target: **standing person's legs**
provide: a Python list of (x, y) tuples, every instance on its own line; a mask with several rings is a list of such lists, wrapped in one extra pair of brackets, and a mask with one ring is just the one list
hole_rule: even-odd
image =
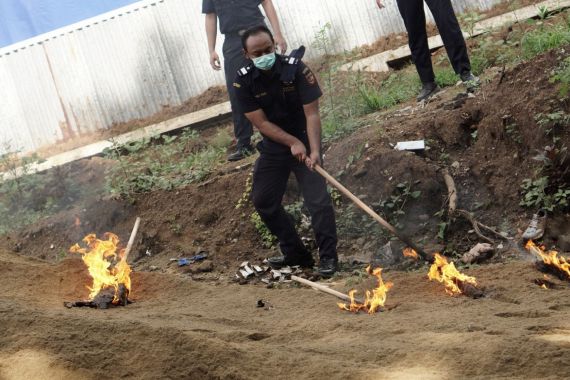
[(454, 11), (452, 4), (450, 0), (425, 0), (432, 13), (446, 49), (449, 58), (455, 72), (459, 75), (471, 72), (471, 67), (468, 55), (466, 44), (459, 24)]
[[(282, 201), (291, 169), (292, 157), (277, 158), (262, 153), (256, 162), (253, 175), (252, 198), (254, 206), (262, 220), (271, 232), (278, 238), (281, 251), (284, 256), (284, 261), (276, 264), (312, 266), (313, 260), (297, 233), (291, 217), (287, 214), (282, 205)], [(269, 264), (274, 264), (271, 258)]]
[(227, 88), (230, 100), (234, 125), (234, 132), (237, 142), (237, 150), (247, 149), (251, 149), (251, 138), (253, 131), (252, 125), (239, 108), (233, 87), (233, 84), (237, 75), (237, 71), (248, 64), (247, 60), (244, 56), (241, 42), (241, 38), (237, 35), (226, 35), (223, 46), (224, 68)]
[(430, 83), (434, 82), (435, 78), (432, 65), (426, 29), (426, 22), (423, 3), (423, 0), (397, 0), (397, 5), (404, 22), (408, 35), (409, 41), (409, 45), (416, 68), (422, 83)]
[[(301, 188), (305, 204), (309, 211), (311, 216), (311, 221), (319, 251), (320, 261), (320, 273), (332, 275), (336, 270), (336, 265), (338, 261), (337, 250), (337, 237), (335, 216), (330, 195), (328, 194), (325, 180), (317, 173), (309, 170), (304, 163), (296, 163), (293, 170)], [(328, 265), (328, 270), (332, 273), (323, 273), (323, 269)]]

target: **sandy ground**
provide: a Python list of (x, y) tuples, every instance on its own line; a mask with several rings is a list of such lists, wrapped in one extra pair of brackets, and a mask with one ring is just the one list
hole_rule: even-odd
[[(424, 272), (387, 272), (384, 277), (395, 283), (387, 302), (396, 308), (372, 316), (364, 314), (355, 315), (338, 310), (335, 298), (308, 289), (294, 287), (272, 289), (251, 285), (197, 282), (175, 275), (151, 273), (135, 273), (133, 295), (137, 302), (127, 307), (104, 310), (63, 308), (62, 301), (85, 298), (88, 280), (82, 261), (69, 259), (54, 265), (2, 252), (0, 256), (0, 376), (2, 380), (25, 379), (163, 379), (293, 379), (459, 379), (517, 378), (534, 379), (564, 379), (570, 377), (570, 327), (567, 322), (570, 315), (569, 284), (560, 283), (560, 289), (545, 290), (534, 284), (533, 279), (543, 277), (529, 262), (517, 261), (480, 267), (471, 271), (486, 289), (488, 296), (479, 300), (448, 296), (439, 284), (428, 282)], [(257, 299), (263, 299), (272, 308), (256, 308)], [(347, 290), (342, 280), (331, 285), (340, 290)]]

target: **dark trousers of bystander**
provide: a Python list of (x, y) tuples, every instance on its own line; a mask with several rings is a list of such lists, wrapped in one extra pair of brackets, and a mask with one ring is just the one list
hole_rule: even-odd
[(295, 229), (292, 219), (283, 208), (282, 201), (287, 186), (287, 182), (291, 172), (293, 172), (300, 186), (305, 205), (309, 211), (312, 225), (319, 250), (320, 259), (330, 259), (337, 260), (337, 240), (335, 216), (330, 196), (327, 191), (325, 180), (317, 173), (309, 170), (305, 164), (298, 162), (293, 156), (273, 155), (262, 152), (255, 165), (253, 178), (252, 201), (261, 218), (268, 228), (278, 239), (281, 251), (286, 258), (302, 258), (307, 256), (308, 252)]
[(241, 37), (237, 34), (226, 34), (223, 46), (224, 68), (227, 89), (231, 105), (234, 128), (234, 135), (237, 141), (237, 149), (250, 148), (252, 133), (253, 135), (253, 128), (251, 123), (239, 109), (237, 100), (235, 94), (233, 84), (237, 75), (237, 71), (248, 64), (248, 62), (244, 55), (241, 41)]
[[(397, 0), (397, 4), (405, 25), (409, 38), (409, 44), (414, 62), (422, 83), (427, 83), (434, 82), (435, 79), (428, 42), (426, 27), (426, 21), (424, 9), (424, 0)], [(456, 17), (450, 0), (425, 0), (430, 10), (433, 15), (451, 63), (455, 72), (460, 75), (471, 70), (466, 44)]]

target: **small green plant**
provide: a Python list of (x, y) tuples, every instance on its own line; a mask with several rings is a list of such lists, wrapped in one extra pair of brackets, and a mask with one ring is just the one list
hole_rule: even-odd
[(551, 77), (550, 80), (551, 83), (559, 83), (560, 85), (559, 90), (559, 94), (562, 99), (566, 99), (570, 92), (570, 56), (564, 60), (554, 72)]
[(570, 28), (566, 25), (557, 25), (547, 28), (539, 28), (525, 34), (521, 42), (521, 46), (524, 57), (528, 59), (544, 52), (561, 46), (570, 43)]
[(535, 120), (538, 126), (542, 128), (547, 136), (556, 137), (557, 133), (566, 128), (570, 126), (570, 114), (567, 114), (563, 111), (559, 110), (554, 112), (548, 113), (540, 113), (535, 116)]
[(355, 152), (349, 155), (347, 160), (347, 164), (346, 166), (347, 168), (358, 161), (362, 156), (365, 150), (366, 144), (365, 142), (364, 144), (360, 144), (357, 148)]
[(405, 215), (404, 208), (407, 202), (411, 199), (418, 199), (421, 195), (421, 191), (412, 191), (412, 185), (408, 182), (401, 182), (403, 183), (398, 183), (389, 198), (377, 204), (384, 213), (394, 224), (396, 228), (401, 228), (400, 218)]
[(469, 35), (469, 37), (473, 37), (475, 33), (475, 28), (477, 23), (481, 20), (481, 16), (478, 13), (474, 12), (469, 12), (463, 14), (459, 16), (459, 20), (463, 31), (464, 29)]
[(521, 187), (523, 195), (523, 198), (520, 203), (521, 206), (536, 209), (544, 209), (551, 212), (557, 210), (564, 210), (568, 208), (570, 200), (570, 189), (565, 187), (558, 186), (553, 188), (550, 184), (549, 177), (543, 176), (534, 180), (528, 179), (523, 180)]
[(445, 68), (441, 69), (435, 69), (435, 82), (441, 87), (447, 87), (455, 85), (458, 82), (459, 78), (452, 68)]
[(77, 194), (78, 190), (77, 186), (62, 168), (55, 168), (43, 173), (36, 173), (34, 169), (35, 164), (40, 162), (36, 155), (20, 157), (20, 150), (15, 150), (7, 140), (0, 148), (0, 171), (3, 175), (0, 179), (0, 223), (0, 235), (30, 224), (44, 217), (66, 208)]
[(243, 192), (235, 207), (237, 209), (241, 209), (247, 206), (250, 202), (250, 198), (252, 189), (253, 179), (253, 171), (251, 171), (247, 177)]
[(518, 144), (522, 144), (522, 138), (517, 124), (515, 123), (510, 123), (505, 126), (505, 130), (507, 135), (511, 138), (511, 140)]
[(224, 130), (212, 138), (206, 146), (201, 147), (195, 143), (198, 137), (198, 132), (187, 128), (178, 136), (159, 136), (122, 145), (115, 143), (103, 153), (108, 158), (113, 160), (117, 163), (106, 172), (106, 188), (108, 192), (132, 200), (134, 194), (142, 193), (157, 190), (170, 190), (206, 179), (221, 160), (231, 138)]
[(263, 246), (267, 248), (273, 247), (277, 241), (277, 239), (269, 230), (261, 218), (257, 211), (254, 211), (250, 216), (250, 220), (259, 234), (262, 241)]
[(386, 109), (412, 98), (417, 94), (420, 84), (416, 74), (411, 72), (401, 74), (392, 74), (385, 80), (381, 84), (379, 88), (364, 85), (359, 88), (359, 92), (368, 112), (374, 112), (380, 110)]
[(335, 188), (333, 188), (329, 186), (327, 186), (327, 190), (329, 193), (332, 201), (335, 206), (340, 207), (342, 204), (342, 197), (340, 192)]
[(538, 7), (538, 15), (539, 19), (543, 21), (550, 17), (551, 12), (550, 11), (546, 5), (542, 5)]

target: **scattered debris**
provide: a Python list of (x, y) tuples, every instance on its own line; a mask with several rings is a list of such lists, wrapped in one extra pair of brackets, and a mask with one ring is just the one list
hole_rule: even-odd
[(177, 261), (179, 267), (189, 265), (199, 261), (201, 261), (207, 258), (209, 254), (205, 253), (202, 253), (204, 254), (199, 254), (188, 258), (170, 259), (170, 261)]
[(472, 264), (470, 263), (480, 262), (490, 258), (494, 251), (493, 245), (486, 243), (478, 243), (467, 253), (463, 255), (461, 260), (466, 264)]
[[(246, 261), (241, 264), (235, 275), (235, 280), (242, 284), (250, 282), (261, 282), (267, 285), (272, 285), (275, 283), (287, 283), (291, 282), (291, 276), (295, 274), (302, 274), (303, 272), (298, 265), (291, 267), (287, 266), (278, 270), (272, 269), (268, 266), (253, 265)], [(267, 263), (265, 259), (264, 264)]]
[(402, 151), (404, 150), (407, 151), (421, 151), (425, 150), (425, 141), (423, 140), (415, 140), (417, 141), (412, 141), (398, 142), (395, 147), (394, 149)]
[(534, 283), (544, 289), (558, 289), (559, 287), (560, 286), (551, 281), (550, 280), (547, 275), (544, 275), (544, 278), (538, 278), (532, 281), (534, 282)]

